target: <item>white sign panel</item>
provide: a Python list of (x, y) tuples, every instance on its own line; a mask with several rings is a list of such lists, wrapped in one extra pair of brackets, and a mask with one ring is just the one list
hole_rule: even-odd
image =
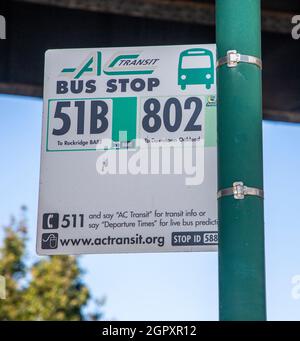
[(216, 105), (215, 45), (169, 46), (51, 50), (45, 53), (44, 99), (37, 243), (37, 252), (42, 255), (100, 253), (196, 251), (207, 251), (216, 250), (218, 241), (217, 226)]

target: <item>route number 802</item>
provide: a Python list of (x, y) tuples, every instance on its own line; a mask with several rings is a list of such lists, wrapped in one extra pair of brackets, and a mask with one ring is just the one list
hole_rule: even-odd
[(160, 100), (155, 98), (151, 98), (147, 99), (144, 103), (143, 108), (145, 114), (142, 120), (142, 126), (145, 131), (149, 133), (155, 133), (164, 125), (165, 129), (169, 132), (174, 132), (178, 131), (186, 120), (183, 120), (183, 114), (186, 115), (185, 110), (189, 110), (193, 109), (190, 117), (184, 127), (184, 132), (201, 131), (201, 124), (197, 123), (203, 106), (202, 101), (199, 97), (187, 97), (183, 103), (177, 98), (172, 97), (167, 99), (163, 105), (161, 104)]

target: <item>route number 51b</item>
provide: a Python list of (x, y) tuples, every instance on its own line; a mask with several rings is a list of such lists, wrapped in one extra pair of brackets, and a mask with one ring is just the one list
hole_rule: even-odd
[[(80, 100), (76, 101), (58, 101), (56, 104), (54, 115), (53, 117), (55, 121), (59, 121), (61, 123), (56, 123), (52, 130), (52, 134), (56, 136), (61, 136), (67, 134), (70, 130), (73, 125), (75, 129), (75, 133), (78, 135), (89, 134), (99, 134), (104, 132), (108, 129), (109, 123), (107, 116), (109, 112), (109, 107), (107, 102), (102, 100), (93, 100), (88, 103), (87, 101)], [(86, 120), (86, 115), (89, 115), (88, 120)]]

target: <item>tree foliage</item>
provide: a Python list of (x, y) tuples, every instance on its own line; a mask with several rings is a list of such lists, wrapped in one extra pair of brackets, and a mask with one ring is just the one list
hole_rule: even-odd
[[(35, 263), (30, 266), (26, 266), (26, 253), (27, 231), (25, 220), (23, 219), (18, 223), (12, 222), (9, 226), (5, 228), (2, 246), (0, 249), (0, 275), (5, 277), (6, 285), (6, 299), (0, 301), (0, 320), (85, 320), (90, 319), (97, 320), (101, 318), (100, 307), (102, 303), (92, 298), (90, 291), (83, 281), (83, 272), (79, 265), (76, 257), (72, 256), (59, 256), (43, 257)], [(85, 313), (87, 304), (93, 300), (96, 311), (91, 314)]]

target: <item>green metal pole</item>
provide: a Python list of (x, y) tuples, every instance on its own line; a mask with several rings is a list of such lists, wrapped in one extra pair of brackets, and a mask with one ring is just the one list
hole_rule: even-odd
[[(258, 196), (246, 195), (244, 199), (238, 200), (232, 195), (218, 198), (219, 224), (219, 310), (220, 320), (266, 320), (265, 285), (264, 234), (263, 199)], [(262, 114), (261, 69), (255, 65), (247, 63), (238, 63), (237, 67), (230, 68), (226, 65), (220, 66), (217, 71), (218, 91), (218, 189), (231, 188), (234, 182), (242, 181), (246, 186), (263, 189), (262, 130)], [(216, 21), (218, 58), (226, 56), (228, 50), (236, 50), (241, 54), (254, 56), (261, 58), (260, 0), (216, 0)]]

